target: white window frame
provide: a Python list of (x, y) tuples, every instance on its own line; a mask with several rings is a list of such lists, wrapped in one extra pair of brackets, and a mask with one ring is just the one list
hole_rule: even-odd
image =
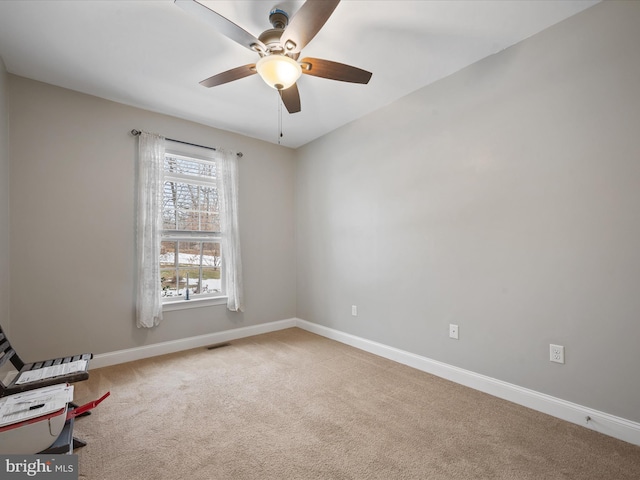
[[(220, 276), (221, 282), (221, 292), (206, 294), (199, 294), (192, 296), (187, 301), (186, 296), (162, 297), (163, 311), (169, 311), (210, 306), (213, 305), (226, 305), (228, 297), (226, 291), (226, 275), (224, 274), (226, 266), (223, 252), (221, 252)], [(165, 151), (165, 156), (176, 156), (196, 159), (201, 161), (216, 162), (216, 151), (208, 149), (179, 143), (167, 140)], [(178, 174), (167, 175), (166, 170), (164, 173), (165, 180), (171, 179), (197, 185), (208, 186), (216, 186), (216, 179), (212, 182), (200, 180), (195, 180), (191, 177)], [(161, 235), (163, 241), (198, 241), (198, 235), (178, 234), (165, 233), (164, 228)], [(210, 240), (220, 243), (221, 239), (219, 235)]]

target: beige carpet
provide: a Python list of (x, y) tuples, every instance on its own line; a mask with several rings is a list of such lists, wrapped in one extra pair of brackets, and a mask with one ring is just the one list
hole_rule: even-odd
[(640, 479), (640, 447), (625, 443), (298, 329), (290, 329), (231, 342), (230, 346), (209, 350), (203, 348), (91, 371), (89, 381), (76, 384), (76, 401), (90, 401), (110, 389), (111, 395), (92, 415), (76, 421), (76, 435), (89, 442), (87, 446), (78, 450), (80, 479), (98, 480), (329, 479), (598, 479)]

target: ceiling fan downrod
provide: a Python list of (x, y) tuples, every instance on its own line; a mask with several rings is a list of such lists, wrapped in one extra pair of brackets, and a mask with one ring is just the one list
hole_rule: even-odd
[(287, 13), (283, 10), (275, 8), (270, 11), (269, 16), (269, 21), (274, 29), (279, 29), (284, 30), (287, 25), (288, 25), (289, 21), (289, 17)]
[(285, 47), (279, 42), (285, 29), (289, 23), (289, 17), (286, 12), (277, 8), (275, 8), (270, 11), (269, 20), (273, 27), (261, 33), (258, 38), (267, 48), (267, 51), (258, 52), (261, 56), (273, 54), (285, 54)]

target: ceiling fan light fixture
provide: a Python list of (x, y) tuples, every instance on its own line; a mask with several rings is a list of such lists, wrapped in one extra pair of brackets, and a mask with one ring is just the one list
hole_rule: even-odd
[(302, 74), (302, 70), (299, 64), (291, 58), (284, 55), (275, 54), (266, 56), (260, 58), (256, 64), (256, 68), (258, 73), (267, 85), (277, 90), (283, 90), (288, 88), (294, 84)]

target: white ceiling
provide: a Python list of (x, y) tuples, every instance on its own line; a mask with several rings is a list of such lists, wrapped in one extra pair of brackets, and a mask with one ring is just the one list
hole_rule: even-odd
[[(205, 23), (174, 5), (173, 0), (88, 0), (29, 0), (1, 0), (0, 5), (0, 55), (10, 73), (149, 110), (171, 115), (274, 143), (278, 142), (278, 94), (256, 75), (210, 89), (200, 86), (198, 82), (217, 73), (256, 61), (257, 55), (218, 33)], [(368, 113), (522, 40), (595, 4), (600, 0), (473, 0), (469, 1), (455, 0), (343, 0), (320, 32), (303, 50), (302, 55), (345, 63), (374, 72), (368, 85), (349, 84), (305, 75), (298, 82), (303, 111), (290, 115), (282, 107), (283, 146), (298, 147)], [(223, 1), (201, 0), (206, 5), (256, 36), (270, 27), (267, 13), (276, 6), (294, 15), (304, 1), (248, 0)]]

